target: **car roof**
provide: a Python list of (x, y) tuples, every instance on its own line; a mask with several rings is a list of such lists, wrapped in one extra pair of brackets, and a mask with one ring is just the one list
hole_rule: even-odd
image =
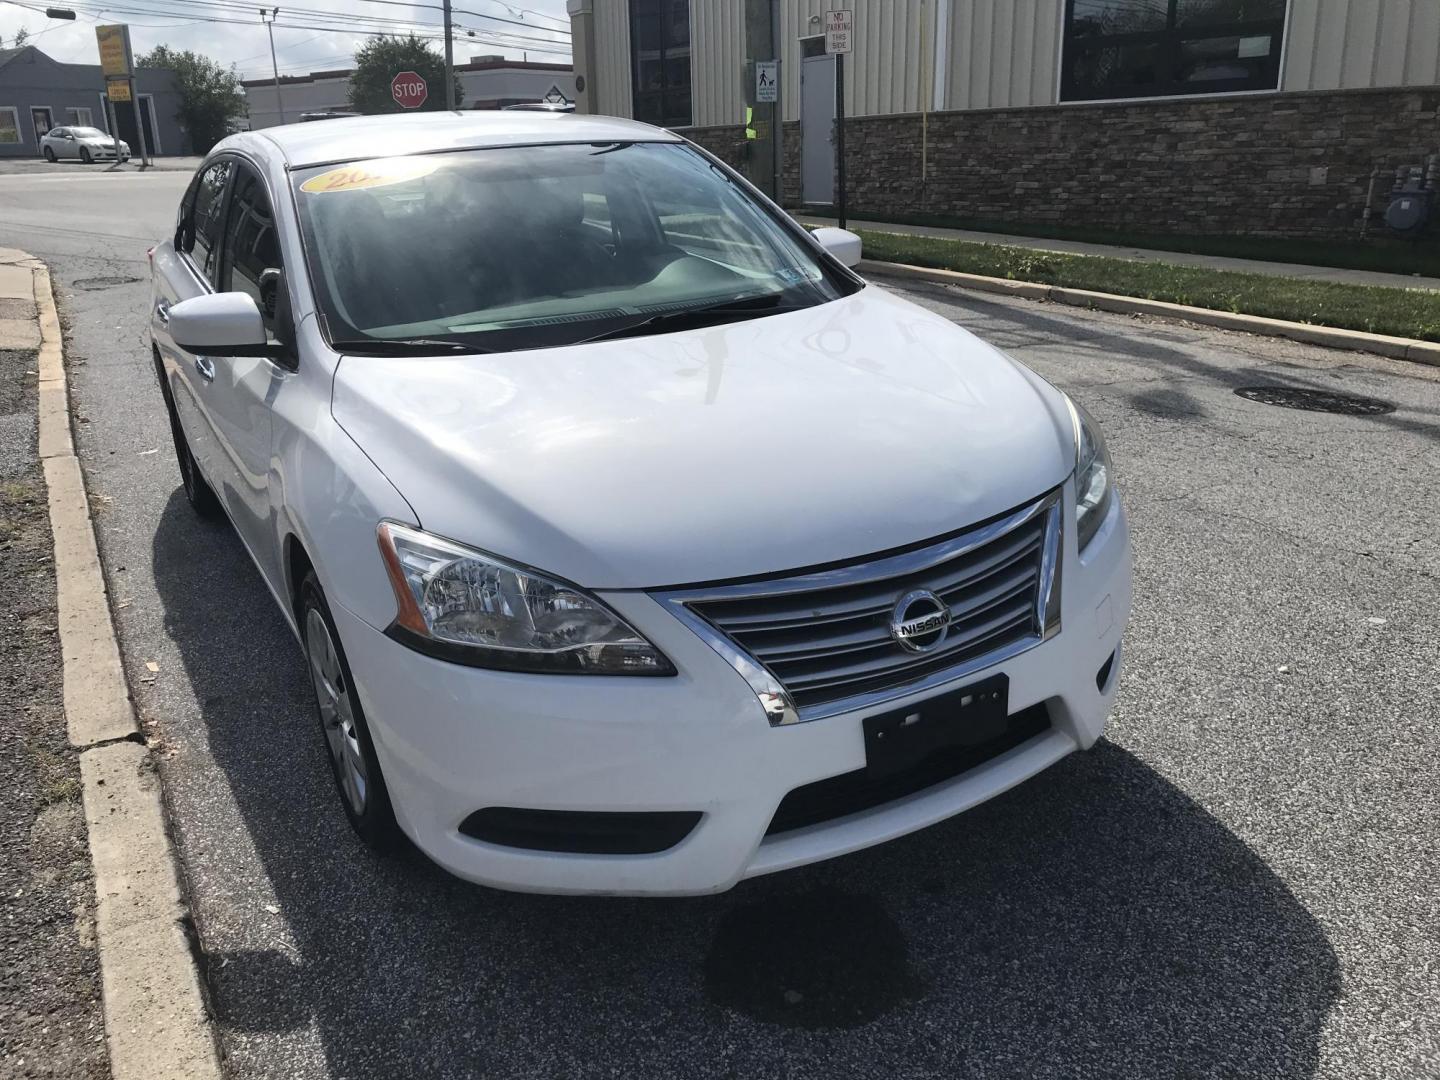
[(670, 131), (626, 119), (559, 112), (486, 110), (480, 111), (395, 114), (338, 118), (322, 123), (300, 123), (267, 128), (226, 138), (216, 149), (253, 147), (257, 138), (277, 149), (291, 168), (364, 159), (457, 149), (578, 142), (683, 141)]

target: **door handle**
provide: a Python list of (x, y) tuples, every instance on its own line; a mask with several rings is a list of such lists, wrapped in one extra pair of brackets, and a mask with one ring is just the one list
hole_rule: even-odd
[(196, 356), (194, 363), (195, 368), (200, 377), (208, 382), (213, 380), (215, 376), (215, 367), (213, 361), (203, 356)]
[(156, 304), (155, 313), (162, 324), (168, 324), (169, 320), (169, 306), (165, 301), (161, 300)]

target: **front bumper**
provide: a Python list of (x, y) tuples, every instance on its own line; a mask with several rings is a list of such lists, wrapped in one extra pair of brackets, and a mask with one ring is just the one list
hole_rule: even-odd
[[(1102, 733), (1117, 682), (1120, 643), (1131, 600), (1130, 546), (1124, 510), (1118, 499), (1082, 562), (1067, 528), (1062, 586), (1062, 630), (1053, 639), (954, 684), (814, 721), (771, 728), (752, 689), (722, 658), (649, 595), (628, 591), (602, 597), (673, 659), (680, 673), (674, 678), (539, 676), (467, 668), (419, 655), (335, 604), (334, 614), (401, 827), (430, 858), (460, 877), (495, 887), (541, 892), (676, 895), (721, 892), (742, 879), (857, 851), (942, 820), (1013, 787), (1075, 750), (1090, 747)], [(1049, 709), (1051, 729), (950, 780), (869, 810), (768, 837), (766, 831), (782, 799), (795, 788), (865, 767), (862, 720), (1001, 672), (1009, 675), (1011, 714), (1041, 702)], [(599, 855), (527, 850), (474, 840), (458, 830), (472, 811), (492, 806), (581, 811), (699, 811), (703, 818), (679, 844), (657, 854)], [(1101, 686), (1096, 674), (1113, 655), (1115, 661)], [(1073, 520), (1073, 491), (1066, 485), (1067, 520)]]

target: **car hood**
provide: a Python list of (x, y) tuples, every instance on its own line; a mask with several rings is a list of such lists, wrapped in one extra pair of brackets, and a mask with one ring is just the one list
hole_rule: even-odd
[(656, 587), (771, 573), (858, 557), (946, 534), (1005, 511), (1058, 485), (1073, 468), (1073, 437), (1062, 396), (1043, 380), (942, 317), (873, 286), (842, 299), (804, 310), (691, 331), (505, 354), (428, 358), (345, 357), (335, 371), (333, 416), (409, 501), (423, 528), (593, 588)]

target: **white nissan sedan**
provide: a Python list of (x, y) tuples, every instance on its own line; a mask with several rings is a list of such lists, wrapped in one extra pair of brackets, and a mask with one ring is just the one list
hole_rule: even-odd
[(1100, 737), (1114, 695), (1131, 592), (1128, 531), (1101, 432), (1083, 408), (1035, 374), (947, 320), (856, 276), (859, 239), (835, 228), (808, 234), (722, 163), (676, 134), (629, 121), (533, 111), (351, 118), (237, 134), (214, 148), (186, 193), (174, 236), (153, 249), (153, 353), (189, 503), (231, 519), (305, 652), (341, 804), (360, 837), (382, 848), (404, 835), (455, 875), (501, 888), (564, 893), (694, 894), (874, 845), (942, 820), (1012, 787)]

